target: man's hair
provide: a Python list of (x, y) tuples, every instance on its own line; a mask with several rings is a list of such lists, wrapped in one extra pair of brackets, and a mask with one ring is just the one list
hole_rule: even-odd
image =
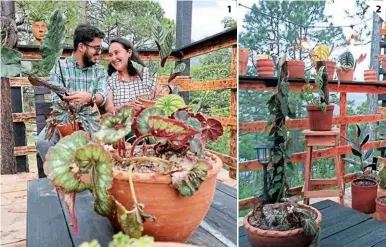
[(103, 39), (105, 36), (104, 32), (100, 31), (97, 27), (87, 24), (81, 24), (75, 29), (74, 36), (74, 50), (76, 51), (78, 47), (79, 43), (86, 43), (86, 44), (93, 41), (94, 38), (99, 38)]

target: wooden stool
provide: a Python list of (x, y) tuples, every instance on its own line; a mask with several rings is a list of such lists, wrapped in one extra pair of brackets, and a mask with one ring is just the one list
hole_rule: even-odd
[[(305, 164), (305, 180), (303, 188), (304, 196), (304, 204), (309, 204), (309, 198), (332, 197), (339, 197), (339, 203), (344, 206), (344, 172), (340, 158), (337, 152), (337, 149), (333, 149), (333, 153), (330, 155), (334, 157), (335, 168), (336, 170), (336, 178), (332, 179), (311, 179), (312, 157), (313, 146), (333, 147), (337, 147), (339, 144), (338, 137), (340, 133), (339, 129), (333, 129), (330, 131), (313, 131), (306, 129), (302, 133), (305, 137), (305, 141), (307, 149), (307, 158)], [(334, 186), (335, 184), (338, 188), (338, 190), (313, 190), (313, 187), (317, 187), (318, 185), (321, 186), (329, 185)]]

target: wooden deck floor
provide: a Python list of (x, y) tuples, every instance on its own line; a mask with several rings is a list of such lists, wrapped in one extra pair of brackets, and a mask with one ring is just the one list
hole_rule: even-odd
[[(27, 211), (27, 181), (38, 179), (37, 170), (36, 172), (13, 174), (15, 175), (1, 175), (1, 246), (8, 247), (26, 247), (26, 229), (27, 221), (26, 223)], [(233, 179), (229, 178), (228, 171), (222, 170), (218, 176), (218, 181), (228, 185), (234, 188), (237, 186), (237, 181)]]

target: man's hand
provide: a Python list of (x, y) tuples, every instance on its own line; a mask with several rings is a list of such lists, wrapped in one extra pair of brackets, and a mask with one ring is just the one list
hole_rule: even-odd
[(91, 101), (92, 95), (92, 94), (88, 92), (84, 92), (77, 91), (73, 92), (68, 92), (69, 96), (64, 96), (64, 100), (66, 100), (70, 102), (77, 103), (87, 103)]

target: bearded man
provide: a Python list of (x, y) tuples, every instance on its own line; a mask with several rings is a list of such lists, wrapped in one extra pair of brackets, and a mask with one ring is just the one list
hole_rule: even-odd
[[(71, 56), (59, 61), (53, 68), (50, 73), (50, 83), (63, 86), (70, 92), (63, 99), (71, 103), (94, 103), (99, 107), (104, 106), (108, 95), (106, 87), (107, 75), (105, 68), (95, 62), (100, 59), (102, 48), (101, 46), (102, 40), (105, 36), (104, 33), (94, 26), (87, 24), (82, 24), (75, 29), (74, 38), (74, 52)], [(37, 137), (37, 150), (43, 162), (45, 161), (45, 157), (50, 147), (55, 145), (59, 140), (59, 135), (56, 130), (51, 139), (45, 141), (46, 126)], [(52, 99), (53, 103), (57, 102), (61, 100), (58, 95), (53, 94)]]

